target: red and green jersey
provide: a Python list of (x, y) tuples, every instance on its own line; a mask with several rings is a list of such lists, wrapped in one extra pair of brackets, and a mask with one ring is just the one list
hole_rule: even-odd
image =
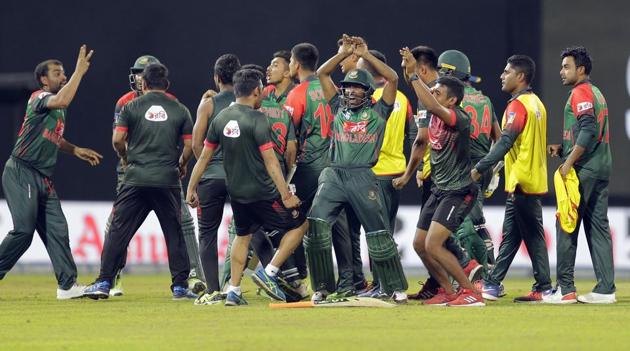
[(489, 152), (492, 142), (490, 138), (493, 124), (497, 121), (496, 115), (492, 104), (489, 98), (480, 91), (470, 86), (466, 86), (464, 96), (460, 106), (470, 115), (470, 136), (471, 140), (470, 147), (470, 156), (473, 164), (475, 164)]
[(288, 87), (286, 91), (282, 94), (280, 96), (276, 95), (276, 87), (273, 85), (269, 85), (264, 90), (262, 103), (260, 109), (266, 116), (272, 129), (272, 139), (274, 143), (274, 149), (282, 162), (286, 150), (287, 142), (296, 140), (294, 128), (291, 118), (288, 112), (284, 107), (287, 98), (287, 94), (291, 89), (293, 87)]
[(12, 153), (12, 156), (18, 159), (48, 177), (52, 176), (56, 164), (59, 146), (64, 134), (66, 109), (47, 109), (47, 101), (54, 94), (41, 90), (33, 92), (27, 103), (25, 117)]
[(429, 135), (430, 157), (432, 179), (437, 188), (441, 190), (457, 190), (469, 185), (472, 181), (470, 175), (471, 166), (470, 155), (470, 116), (459, 106), (451, 110), (451, 115), (448, 123), (433, 114), (431, 116), (428, 128)]
[(306, 79), (289, 92), (286, 100), (285, 107), (291, 116), (296, 131), (299, 147), (297, 162), (300, 164), (308, 164), (319, 168), (323, 168), (328, 165), (329, 161), (328, 153), (330, 145), (332, 114), (330, 108), (324, 96), (319, 79), (315, 76), (311, 76)]
[(340, 95), (335, 95), (330, 102), (331, 109), (335, 117), (332, 125), (333, 133), (333, 139), (331, 163), (336, 166), (373, 167), (377, 162), (383, 140), (386, 122), (393, 110), (393, 105), (387, 105), (381, 98), (375, 103), (371, 103), (355, 111), (340, 106)]
[(128, 162), (123, 183), (134, 186), (142, 186), (172, 188), (180, 187), (179, 171), (178, 167), (180, 155), (179, 143), (181, 139), (192, 139), (192, 121), (189, 111), (184, 105), (160, 92), (149, 92), (135, 99), (124, 106), (116, 121), (116, 130), (127, 132), (127, 158)]
[(592, 177), (600, 179), (609, 179), (612, 166), (612, 161), (609, 138), (608, 110), (606, 101), (600, 90), (588, 81), (584, 81), (575, 85), (571, 92), (568, 100), (565, 106), (564, 113), (563, 142), (563, 162), (569, 156), (576, 142), (579, 130), (578, 127), (578, 120), (585, 115), (594, 116), (597, 129), (596, 140), (588, 150), (578, 159), (574, 165), (577, 171), (581, 173), (585, 173)]

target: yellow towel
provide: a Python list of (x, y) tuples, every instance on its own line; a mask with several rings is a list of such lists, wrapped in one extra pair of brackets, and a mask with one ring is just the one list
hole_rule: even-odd
[(579, 181), (576, 173), (573, 167), (572, 167), (564, 180), (557, 169), (554, 175), (554, 184), (557, 201), (557, 209), (556, 216), (559, 221), (561, 226), (564, 231), (570, 234), (574, 231), (577, 225), (578, 215), (578, 207), (580, 202)]

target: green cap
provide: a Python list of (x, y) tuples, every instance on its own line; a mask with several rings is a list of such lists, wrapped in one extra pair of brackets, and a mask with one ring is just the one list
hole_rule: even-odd
[(130, 69), (132, 73), (141, 73), (144, 69), (148, 65), (156, 63), (160, 63), (160, 62), (156, 57), (149, 55), (144, 55), (137, 58), (134, 64)]
[(350, 84), (357, 84), (369, 89), (375, 90), (375, 85), (373, 77), (367, 70), (361, 69), (353, 69), (347, 73), (344, 79), (340, 83), (341, 85)]
[(471, 76), (471, 68), (469, 59), (465, 54), (457, 50), (447, 50), (440, 55), (438, 59), (438, 67), (441, 72), (449, 72), (453, 76), (461, 80), (474, 82), (478, 83), (482, 80), (478, 77)]

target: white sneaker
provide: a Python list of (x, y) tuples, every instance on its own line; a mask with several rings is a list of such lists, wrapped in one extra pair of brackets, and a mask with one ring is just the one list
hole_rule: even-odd
[(315, 292), (314, 292), (311, 298), (311, 301), (314, 302), (321, 302), (321, 301), (325, 300), (328, 295), (328, 292), (324, 291), (317, 291)]
[(615, 293), (609, 294), (603, 294), (592, 292), (584, 295), (579, 295), (577, 298), (578, 301), (582, 303), (595, 304), (609, 304), (616, 303), (616, 298)]
[(84, 296), (84, 292), (83, 292), (86, 287), (85, 285), (80, 285), (75, 283), (73, 286), (66, 290), (59, 288), (57, 288), (57, 299), (60, 300), (64, 300), (71, 299), (80, 298)]
[(404, 292), (399, 291), (395, 291), (392, 296), (392, 300), (397, 304), (407, 304), (408, 300), (408, 297), (406, 293)]
[(542, 303), (551, 304), (573, 304), (577, 303), (576, 295), (575, 292), (568, 293), (563, 295), (561, 289), (559, 286), (553, 293), (549, 294), (542, 294)]
[(122, 285), (121, 275), (120, 273), (114, 278), (115, 282), (113, 287), (111, 288), (109, 292), (109, 296), (114, 297), (118, 297), (123, 295), (124, 293)]

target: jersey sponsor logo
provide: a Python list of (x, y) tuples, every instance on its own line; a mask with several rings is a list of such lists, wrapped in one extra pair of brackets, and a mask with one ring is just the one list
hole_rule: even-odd
[(348, 121), (344, 121), (343, 124), (343, 132), (346, 133), (366, 134), (367, 132), (367, 126), (368, 122), (366, 121), (354, 122)]
[(577, 104), (577, 112), (579, 113), (593, 108), (593, 104), (591, 102), (587, 101), (586, 102), (582, 102)]
[(276, 119), (284, 117), (283, 116), (284, 109), (277, 107), (269, 107), (261, 106), (259, 110), (267, 116), (267, 117)]
[(432, 149), (437, 151), (441, 150), (448, 145), (452, 145), (458, 136), (458, 132), (451, 131), (447, 126), (441, 119), (436, 117), (432, 117), (429, 123), (429, 143)]
[(516, 112), (509, 112), (508, 117), (507, 123), (505, 124), (511, 124), (514, 120), (516, 116)]
[(223, 135), (230, 138), (238, 138), (240, 135), (240, 128), (237, 121), (235, 120), (230, 120), (225, 126), (223, 130)]
[(157, 122), (162, 122), (167, 120), (168, 116), (166, 112), (162, 106), (158, 105), (152, 105), (145, 113), (145, 119), (150, 121)]

